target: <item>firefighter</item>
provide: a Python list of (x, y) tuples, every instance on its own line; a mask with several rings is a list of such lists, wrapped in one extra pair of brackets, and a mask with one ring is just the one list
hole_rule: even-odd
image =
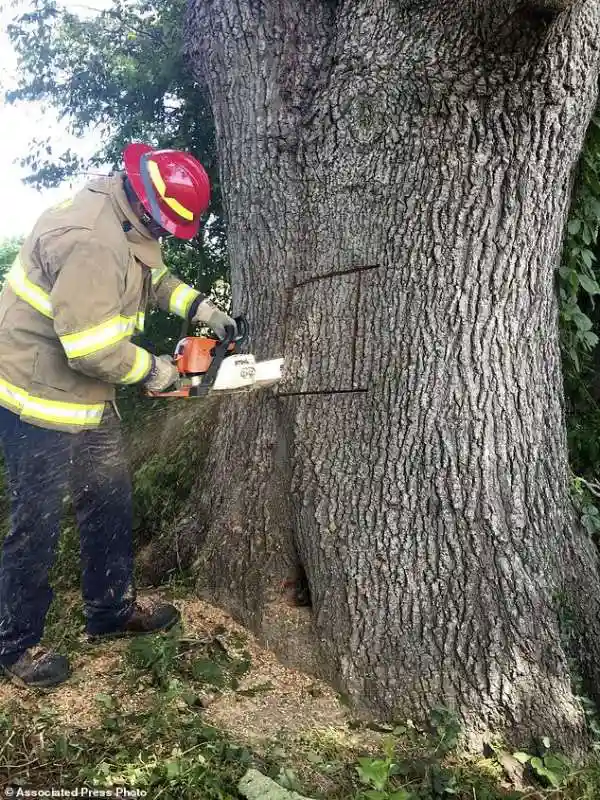
[(180, 620), (178, 610), (171, 604), (144, 605), (137, 602), (133, 578), (132, 495), (115, 402), (116, 385), (139, 385), (158, 392), (168, 388), (177, 380), (177, 370), (167, 356), (156, 357), (130, 341), (133, 334), (143, 331), (146, 308), (150, 305), (211, 328), (220, 339), (235, 331), (235, 321), (199, 292), (171, 275), (162, 260), (161, 239), (168, 235), (192, 240), (210, 201), (209, 178), (200, 163), (190, 154), (134, 143), (123, 151), (124, 171), (91, 182), (69, 200), (43, 213), (23, 244), (0, 293), (0, 435), (11, 505), (11, 528), (4, 541), (0, 569), (0, 672), (27, 685), (45, 687), (60, 684), (72, 672), (67, 657), (39, 647), (52, 595), (48, 574), (55, 558), (64, 495), (70, 489), (79, 530), (86, 631), (89, 641), (167, 630)]

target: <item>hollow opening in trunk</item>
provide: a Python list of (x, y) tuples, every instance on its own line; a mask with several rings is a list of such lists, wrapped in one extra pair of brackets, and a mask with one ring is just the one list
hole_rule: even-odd
[(300, 607), (307, 607), (312, 608), (312, 602), (310, 593), (310, 589), (306, 572), (302, 564), (298, 562), (294, 574), (283, 582), (283, 590), (286, 602), (293, 606)]

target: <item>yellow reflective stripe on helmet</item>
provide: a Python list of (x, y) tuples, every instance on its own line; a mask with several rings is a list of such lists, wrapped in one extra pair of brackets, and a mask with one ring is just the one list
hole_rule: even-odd
[(31, 282), (27, 277), (19, 256), (17, 256), (10, 270), (7, 275), (7, 281), (17, 296), (32, 306), (38, 311), (48, 318), (53, 318), (53, 310), (49, 294)]
[(192, 212), (181, 204), (181, 203), (174, 198), (169, 197), (165, 196), (163, 199), (165, 203), (171, 207), (176, 213), (184, 219), (189, 221), (193, 221), (194, 217)]
[(100, 324), (76, 333), (64, 335), (59, 337), (66, 354), (69, 359), (87, 356), (113, 345), (134, 332), (136, 323), (136, 317), (126, 317), (118, 315)]
[(153, 183), (164, 202), (168, 205), (178, 214), (184, 219), (192, 222), (194, 218), (193, 212), (185, 207), (175, 199), (166, 195), (166, 185), (160, 173), (159, 167), (155, 161), (148, 159), (147, 163), (150, 176)]
[(155, 286), (161, 281), (164, 276), (168, 274), (168, 270), (166, 266), (156, 268), (151, 269), (152, 278), (152, 285)]
[(145, 312), (138, 312), (136, 318), (136, 326), (137, 330), (142, 331), (144, 330), (145, 324)]
[(70, 403), (50, 400), (32, 396), (20, 388), (3, 379), (0, 379), (0, 403), (4, 403), (12, 409), (20, 413), (22, 417), (34, 420), (44, 421), (70, 425), (96, 425), (100, 423), (104, 411), (105, 403), (93, 404)]
[(195, 298), (201, 293), (184, 284), (180, 284), (172, 293), (169, 300), (169, 307), (170, 311), (182, 317), (186, 318), (191, 305)]
[(163, 179), (158, 166), (156, 162), (152, 160), (148, 159), (147, 163), (150, 176), (155, 186), (161, 197), (165, 198), (164, 197), (166, 193), (166, 185)]
[(152, 364), (151, 355), (145, 350), (136, 346), (136, 353), (134, 363), (130, 371), (118, 382), (126, 384), (136, 383), (142, 380), (150, 371)]

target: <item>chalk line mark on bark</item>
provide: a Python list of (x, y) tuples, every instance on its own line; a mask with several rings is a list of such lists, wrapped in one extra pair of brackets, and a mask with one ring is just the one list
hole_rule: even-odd
[(334, 389), (316, 390), (277, 392), (275, 396), (279, 397), (305, 396), (347, 394), (364, 394), (368, 392), (368, 388), (359, 388), (357, 389)]
[[(367, 272), (372, 272), (381, 268), (379, 264), (356, 264), (298, 280), (287, 288), (286, 309), (286, 341), (285, 350), (289, 374), (276, 392), (277, 397), (309, 395), (313, 396), (356, 393), (363, 394), (369, 390), (366, 385), (357, 385), (356, 378), (357, 337), (360, 329), (359, 317), (362, 297), (362, 275)], [(326, 326), (320, 328), (321, 335), (317, 336), (315, 326), (321, 318)], [(322, 281), (329, 281), (324, 290)], [(323, 370), (323, 364), (329, 364), (329, 368)]]
[(358, 265), (328, 272), (321, 275), (315, 275), (296, 282), (292, 287), (292, 291), (297, 288), (322, 280), (329, 279), (335, 277), (357, 273), (359, 274), (366, 271), (379, 269), (382, 265), (376, 264), (371, 265)]

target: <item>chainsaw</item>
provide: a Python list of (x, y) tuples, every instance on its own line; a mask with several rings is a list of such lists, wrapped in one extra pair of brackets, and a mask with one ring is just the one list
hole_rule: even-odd
[(177, 367), (180, 376), (177, 388), (164, 392), (147, 391), (146, 395), (154, 398), (171, 397), (203, 397), (211, 393), (229, 393), (247, 391), (274, 385), (280, 381), (283, 363), (283, 358), (257, 362), (253, 355), (240, 353), (239, 348), (249, 339), (249, 327), (246, 319), (242, 316), (235, 318), (237, 332), (228, 332), (223, 340), (206, 337), (185, 336), (179, 340), (174, 351), (173, 362)]

